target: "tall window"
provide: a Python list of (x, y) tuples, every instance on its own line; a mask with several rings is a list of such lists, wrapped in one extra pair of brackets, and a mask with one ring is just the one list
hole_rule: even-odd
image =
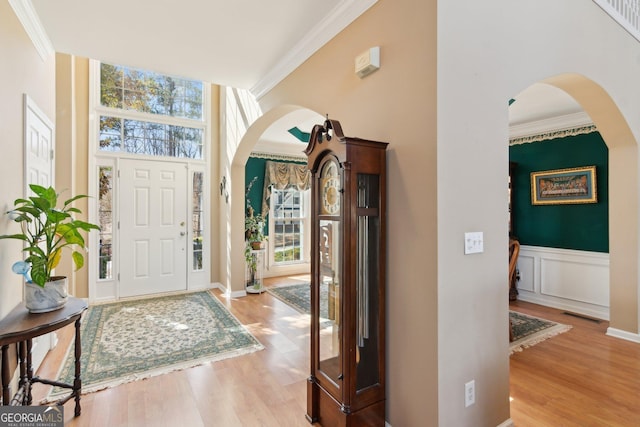
[(203, 178), (204, 174), (201, 172), (194, 172), (193, 176), (192, 213), (192, 225), (193, 247), (193, 270), (198, 271), (203, 269), (203, 249), (204, 237), (203, 233), (204, 225), (203, 184)]
[(113, 169), (110, 167), (100, 167), (98, 172), (99, 178), (98, 218), (100, 227), (99, 254), (99, 279), (113, 279), (112, 262), (113, 224), (113, 205), (112, 200), (113, 190)]
[(102, 108), (99, 123), (100, 127), (99, 146), (101, 151), (122, 152), (156, 156), (203, 159), (204, 128), (203, 123), (203, 82), (178, 78), (136, 69), (102, 63), (100, 71), (100, 101)]
[(275, 264), (282, 264), (300, 262), (303, 260), (304, 236), (304, 225), (306, 218), (302, 193), (298, 190), (294, 188), (289, 188), (282, 190), (272, 189), (271, 200), (272, 206), (270, 212), (274, 226), (274, 235), (272, 236), (274, 248), (274, 260)]

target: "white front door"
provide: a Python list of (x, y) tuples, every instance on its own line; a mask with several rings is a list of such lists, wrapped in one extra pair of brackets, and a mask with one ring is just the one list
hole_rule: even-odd
[(187, 173), (187, 165), (183, 163), (137, 160), (121, 160), (120, 164), (119, 199), (121, 271), (119, 295), (125, 297), (183, 290), (187, 290), (187, 202), (188, 198)]

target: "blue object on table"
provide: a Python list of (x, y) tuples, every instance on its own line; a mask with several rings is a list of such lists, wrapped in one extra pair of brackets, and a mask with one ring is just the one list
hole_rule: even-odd
[(29, 274), (29, 271), (31, 267), (30, 263), (29, 263), (25, 261), (18, 261), (13, 264), (12, 269), (14, 273), (23, 275), (26, 281), (26, 282), (30, 283), (32, 282), (31, 278)]

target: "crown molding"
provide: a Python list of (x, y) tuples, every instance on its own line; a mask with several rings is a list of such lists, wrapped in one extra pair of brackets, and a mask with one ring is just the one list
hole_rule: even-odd
[(308, 31), (306, 35), (269, 71), (249, 90), (258, 101), (262, 97), (336, 35), (377, 2), (379, 0), (349, 0), (341, 2), (327, 15)]
[(509, 137), (510, 145), (544, 140), (593, 132), (597, 130), (590, 117), (584, 112), (574, 113), (512, 126), (509, 129)]
[(10, 0), (8, 1), (33, 44), (36, 50), (43, 61), (45, 61), (56, 52), (53, 46), (41, 23), (36, 11), (32, 4), (31, 0)]

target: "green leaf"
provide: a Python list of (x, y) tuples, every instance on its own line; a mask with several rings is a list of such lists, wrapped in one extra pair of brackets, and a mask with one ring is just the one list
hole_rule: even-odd
[(32, 264), (30, 274), (33, 282), (43, 287), (45, 283), (49, 280), (46, 270), (46, 266), (44, 262), (41, 258), (36, 258), (30, 257), (26, 260)]
[(89, 197), (86, 195), (78, 195), (74, 197), (65, 201), (64, 204), (65, 207), (70, 204), (76, 200)]
[(100, 227), (97, 225), (85, 222), (80, 220), (77, 220), (73, 222), (77, 227), (83, 229), (81, 230), (89, 231), (92, 229), (100, 230)]
[(29, 186), (32, 191), (37, 195), (43, 197), (43, 196), (46, 192), (46, 188), (42, 186), (35, 184), (30, 184)]
[(16, 239), (26, 241), (28, 241), (28, 238), (23, 234), (15, 234), (11, 235), (0, 235), (0, 239)]
[(29, 214), (35, 217), (37, 217), (40, 215), (41, 211), (29, 205), (23, 205), (25, 206), (16, 207), (13, 212), (21, 212)]
[(70, 217), (70, 214), (67, 213), (62, 211), (55, 210), (51, 210), (46, 213), (46, 215), (48, 220), (53, 223), (57, 223), (61, 222), (65, 219)]
[(69, 224), (62, 224), (58, 226), (58, 231), (63, 240), (68, 244), (76, 244), (84, 246), (84, 239), (74, 226)]
[(45, 212), (49, 210), (52, 206), (50, 202), (46, 199), (41, 197), (31, 197), (31, 199), (36, 208), (40, 210)]
[(73, 251), (72, 256), (74, 262), (77, 270), (81, 269), (84, 265), (84, 257), (81, 253), (77, 251)]

